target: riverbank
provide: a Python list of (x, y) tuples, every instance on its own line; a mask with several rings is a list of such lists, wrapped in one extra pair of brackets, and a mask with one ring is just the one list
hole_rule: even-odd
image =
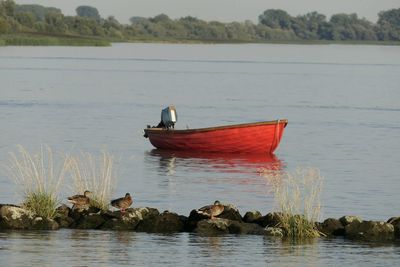
[(111, 46), (112, 42), (121, 43), (154, 43), (177, 44), (250, 44), (271, 44), (316, 45), (374, 45), (395, 46), (399, 46), (400, 42), (392, 41), (372, 41), (368, 40), (364, 41), (356, 41), (352, 40), (348, 41), (311, 40), (230, 40), (198, 39), (155, 38), (146, 38), (124, 39), (113, 39), (97, 37), (99, 38), (70, 35), (53, 35), (34, 33), (19, 33), (17, 34), (6, 34), (0, 35), (0, 46)]
[[(263, 235), (284, 238), (285, 234), (281, 224), (282, 213), (274, 212), (263, 215), (258, 211), (247, 211), (243, 217), (236, 207), (230, 204), (224, 204), (224, 211), (216, 217), (211, 219), (194, 208), (188, 216), (168, 211), (160, 212), (155, 208), (148, 207), (136, 208), (129, 208), (123, 214), (119, 211), (101, 211), (91, 207), (81, 210), (72, 209), (65, 205), (60, 206), (54, 219), (48, 219), (37, 216), (19, 206), (7, 204), (0, 204), (0, 231), (5, 230), (57, 230), (62, 228), (128, 231), (155, 233), (167, 233), (192, 232), (204, 236), (211, 236), (228, 234)], [(344, 216), (338, 219), (330, 218), (316, 224), (316, 228), (320, 233), (320, 237), (340, 237), (371, 242), (392, 242), (400, 238), (400, 217), (391, 217), (387, 222), (379, 221), (366, 221), (356, 216)]]
[(79, 36), (67, 35), (53, 35), (41, 34), (25, 33), (23, 34), (6, 34), (0, 35), (0, 46), (110, 46), (111, 44), (110, 40), (99, 38), (92, 38)]

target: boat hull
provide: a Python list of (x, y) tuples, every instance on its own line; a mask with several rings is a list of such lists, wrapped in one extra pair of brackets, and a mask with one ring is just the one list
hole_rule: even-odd
[(225, 153), (273, 153), (278, 146), (282, 137), (285, 128), (288, 122), (287, 120), (272, 121), (232, 125), (206, 128), (196, 129), (180, 130), (157, 128), (150, 128), (144, 129), (146, 138), (148, 137), (152, 145), (159, 149), (163, 149), (185, 151), (214, 152)]

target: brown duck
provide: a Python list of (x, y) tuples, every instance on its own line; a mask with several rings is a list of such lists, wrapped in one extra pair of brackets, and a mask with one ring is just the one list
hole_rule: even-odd
[(213, 205), (204, 206), (197, 210), (198, 213), (207, 216), (211, 218), (209, 219), (215, 219), (213, 218), (221, 214), (224, 210), (224, 205), (223, 205), (217, 200), (216, 200)]
[(116, 208), (120, 209), (122, 214), (125, 213), (125, 209), (129, 208), (133, 203), (133, 201), (131, 195), (128, 193), (126, 193), (125, 197), (119, 198), (111, 201), (111, 205)]
[(84, 195), (75, 195), (67, 198), (70, 203), (73, 203), (73, 209), (79, 209), (86, 208), (89, 206), (90, 202), (90, 198), (92, 194), (93, 193), (87, 190), (84, 193)]

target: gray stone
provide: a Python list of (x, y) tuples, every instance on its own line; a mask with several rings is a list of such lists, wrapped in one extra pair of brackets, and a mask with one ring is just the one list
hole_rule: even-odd
[(0, 229), (29, 229), (31, 228), (33, 223), (34, 217), (33, 213), (29, 212), (29, 211), (19, 207), (15, 206), (3, 205), (0, 209)]
[(74, 228), (81, 229), (99, 229), (105, 222), (105, 218), (100, 214), (88, 214), (90, 215), (82, 216), (80, 219), (76, 224), (74, 227)]
[(360, 217), (356, 216), (344, 216), (339, 219), (339, 220), (344, 227), (354, 222), (360, 222), (361, 224), (362, 220)]
[(32, 225), (30, 229), (37, 230), (57, 230), (60, 228), (58, 223), (55, 220), (51, 219), (45, 219), (41, 217), (38, 217), (34, 218)]
[(355, 221), (352, 222), (345, 227), (346, 236), (350, 238), (363, 240), (368, 241), (389, 241), (393, 240), (395, 236), (394, 233), (394, 226), (390, 223), (375, 221), (363, 221), (361, 222)]
[(75, 223), (75, 222), (73, 218), (67, 216), (63, 216), (57, 215), (54, 220), (58, 223), (60, 228), (68, 228), (72, 227)]
[(322, 223), (317, 223), (317, 227), (318, 231), (319, 231), (325, 235), (330, 236), (343, 236), (345, 233), (345, 229), (341, 222), (337, 219), (332, 218), (328, 218)]
[(395, 237), (400, 238), (400, 217), (393, 217), (388, 220), (388, 223), (392, 224), (394, 226), (395, 236)]
[(61, 217), (68, 217), (70, 214), (71, 210), (72, 209), (67, 206), (68, 205), (62, 204), (64, 205), (59, 206), (56, 210), (57, 215)]
[(206, 220), (210, 218), (209, 217), (203, 214), (198, 213), (198, 211), (197, 210), (193, 210), (191, 211), (186, 224), (185, 225), (185, 230), (189, 232), (193, 232), (197, 226), (197, 223), (202, 220)]
[(101, 227), (101, 229), (122, 230), (132, 230), (145, 231), (148, 229), (153, 229), (155, 220), (159, 214), (158, 210), (153, 208), (128, 208), (123, 215), (119, 211), (107, 215), (112, 218), (107, 220)]
[(271, 227), (275, 227), (280, 225), (281, 221), (281, 217), (284, 215), (280, 212), (273, 212), (269, 213), (256, 220), (255, 222), (263, 227), (267, 227), (267, 226)]
[(247, 223), (253, 223), (260, 219), (262, 216), (262, 214), (258, 211), (250, 211), (246, 212), (246, 213), (243, 218), (243, 221)]
[(160, 214), (158, 210), (154, 208), (150, 208), (149, 207), (145, 208), (140, 208), (141, 215), (141, 219), (138, 224), (137, 231), (146, 232), (151, 232), (155, 229), (158, 218)]
[(259, 235), (263, 235), (264, 233), (264, 228), (257, 224), (253, 223), (247, 223), (235, 221), (230, 221), (230, 223), (228, 226), (230, 235), (231, 234), (240, 234)]
[(242, 222), (243, 220), (238, 210), (235, 206), (231, 204), (226, 204), (228, 205), (224, 205), (224, 211), (217, 217), (220, 218)]
[(212, 220), (210, 219), (206, 220), (202, 220), (197, 223), (197, 227), (194, 231), (200, 235), (208, 236), (212, 236), (224, 234), (228, 234), (229, 233), (229, 229), (230, 221), (226, 219), (219, 218), (215, 218)]
[(152, 232), (163, 233), (171, 233), (182, 232), (184, 229), (184, 223), (181, 218), (178, 214), (169, 212), (170, 211), (166, 211), (164, 212), (158, 216), (155, 222), (154, 227)]

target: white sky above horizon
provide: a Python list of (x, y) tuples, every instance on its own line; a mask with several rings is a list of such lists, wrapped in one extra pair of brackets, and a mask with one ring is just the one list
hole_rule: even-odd
[(400, 0), (116, 0), (112, 1), (108, 0), (13, 0), (18, 4), (37, 4), (49, 7), (55, 7), (61, 9), (65, 15), (76, 15), (75, 8), (81, 5), (87, 5), (95, 7), (99, 10), (100, 15), (105, 18), (111, 15), (115, 16), (120, 23), (128, 23), (131, 16), (151, 17), (163, 13), (174, 19), (186, 16), (193, 16), (207, 21), (214, 20), (225, 22), (250, 20), (254, 22), (258, 22), (258, 16), (267, 9), (283, 9), (293, 16), (302, 15), (314, 11), (324, 14), (329, 18), (331, 15), (339, 13), (356, 13), (360, 18), (364, 17), (372, 22), (376, 22), (380, 11), (396, 8), (400, 8)]

